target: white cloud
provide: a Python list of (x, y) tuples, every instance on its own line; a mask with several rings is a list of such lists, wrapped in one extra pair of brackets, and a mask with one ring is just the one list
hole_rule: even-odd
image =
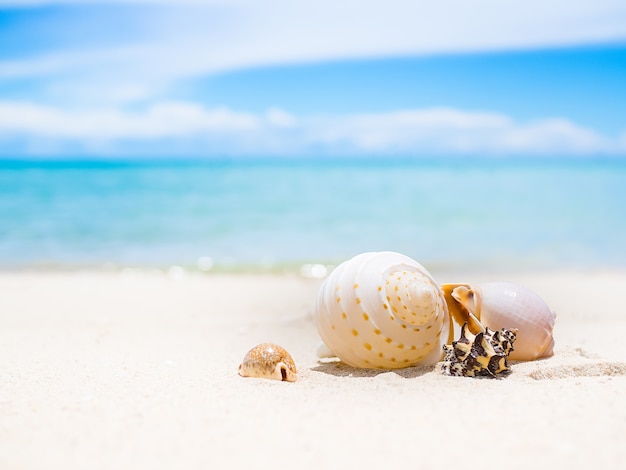
[(314, 121), (312, 126), (317, 132), (319, 139), (329, 144), (345, 142), (363, 151), (371, 152), (382, 151), (409, 151), (419, 149), (431, 150), (439, 148), (453, 150), (463, 150), (461, 143), (464, 135), (469, 135), (473, 141), (480, 139), (486, 141), (486, 132), (493, 134), (506, 128), (510, 125), (508, 117), (492, 113), (470, 112), (444, 108), (431, 108), (433, 109), (409, 110), (372, 114), (360, 114), (322, 120), (318, 123)]
[[(616, 138), (608, 137), (564, 119), (550, 119), (520, 123), (503, 114), (443, 108), (405, 110), (383, 113), (337, 115), (333, 116), (307, 115), (298, 116), (276, 108), (257, 114), (221, 108), (209, 109), (194, 103), (168, 101), (154, 104), (142, 110), (103, 109), (89, 110), (68, 110), (25, 103), (0, 102), (0, 151), (5, 141), (3, 154), (10, 150), (28, 153), (32, 148), (41, 153), (61, 153), (68, 148), (122, 155), (130, 150), (149, 155), (155, 148), (165, 148), (169, 151), (213, 155), (222, 153), (251, 155), (274, 154), (304, 155), (314, 153), (337, 154), (493, 154), (509, 155), (546, 154), (566, 155), (589, 154), (626, 154), (626, 134)], [(21, 147), (8, 149), (17, 142), (22, 142)]]
[[(295, 115), (277, 107), (258, 113), (206, 107), (196, 103), (170, 100), (174, 90), (185, 89), (186, 80), (230, 70), (268, 65), (374, 57), (559, 46), (626, 39), (626, 3), (622, 0), (534, 0), (502, 2), (498, 0), (442, 0), (438, 2), (410, 0), (323, 0), (294, 2), (290, 0), (124, 0), (92, 1), (96, 4), (151, 4), (136, 20), (141, 22), (129, 37), (110, 37), (110, 28), (102, 29), (99, 17), (89, 17), (89, 8), (80, 8), (80, 22), (90, 21), (108, 36), (87, 46), (81, 40), (84, 31), (90, 31), (89, 24), (63, 46), (0, 61), (0, 79), (16, 84), (37, 82), (30, 102), (0, 101), (0, 149), (60, 153), (69, 148), (120, 154), (133, 142), (132, 150), (149, 152), (165, 143), (173, 151), (248, 153), (423, 153), (563, 153), (567, 154), (626, 153), (626, 130), (619, 138), (605, 136), (565, 119), (547, 119), (520, 123), (503, 114), (444, 108), (398, 110), (384, 113), (335, 115)], [(0, 6), (29, 6), (86, 3), (78, 0), (0, 0)], [(71, 39), (74, 17), (58, 26)], [(49, 104), (36, 103), (35, 95)]]
[(621, 146), (617, 139), (613, 142), (593, 131), (577, 125), (565, 119), (549, 119), (536, 121), (524, 126), (513, 126), (501, 135), (498, 144), (517, 152), (529, 151), (535, 148), (547, 154), (558, 153), (567, 153), (584, 154), (598, 152), (613, 152), (626, 151), (626, 147)]
[(444, 108), (433, 108), (385, 113), (353, 115), (317, 120), (313, 120), (311, 128), (311, 141), (320, 141), (329, 146), (339, 145), (350, 147), (365, 153), (385, 153), (394, 152), (417, 153), (479, 153), (502, 154), (570, 154), (625, 153), (626, 149), (617, 139), (611, 139), (564, 119), (549, 119), (520, 123), (503, 114), (484, 112), (473, 112)]
[[(94, 90), (92, 100), (102, 99), (133, 100), (137, 95), (118, 92), (142, 87), (144, 98), (152, 89), (153, 97), (182, 79), (231, 70), (267, 65), (371, 57), (544, 47), (622, 40), (626, 39), (626, 3), (621, 0), (572, 1), (520, 0), (504, 2), (497, 0), (442, 0), (438, 2), (409, 0), (347, 0), (339, 2), (334, 0), (298, 1), (279, 0), (255, 1), (146, 1), (112, 3), (141, 3), (160, 5), (150, 9), (150, 13), (139, 17), (141, 22), (128, 40), (107, 45), (106, 37), (97, 47), (83, 47), (79, 36), (71, 46), (0, 63), (0, 78), (61, 76), (71, 90), (77, 82), (82, 90)], [(33, 5), (75, 2), (33, 1)], [(71, 32), (72, 23), (63, 26)], [(19, 4), (1, 0), (5, 4)], [(96, 25), (98, 18), (90, 18)]]
[(277, 127), (286, 128), (292, 128), (297, 125), (297, 121), (295, 116), (279, 108), (270, 108), (266, 114), (267, 119), (270, 124)]
[(163, 102), (155, 104), (141, 112), (125, 111), (114, 109), (80, 110), (76, 111), (24, 103), (0, 102), (0, 135), (15, 135), (52, 138), (59, 140), (72, 140), (76, 141), (133, 139), (138, 140), (163, 139), (190, 136), (203, 133), (224, 134), (246, 132), (260, 128), (260, 119), (253, 114), (234, 112), (226, 108), (206, 109), (194, 103), (176, 102)]

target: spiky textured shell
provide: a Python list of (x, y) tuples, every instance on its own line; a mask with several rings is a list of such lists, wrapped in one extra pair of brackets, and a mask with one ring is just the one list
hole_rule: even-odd
[[(513, 360), (532, 360), (553, 355), (554, 340), (553, 331), (556, 315), (537, 294), (522, 285), (506, 282), (492, 282), (470, 287), (463, 295), (463, 287), (456, 295), (465, 305), (480, 321), (484, 325), (496, 330), (503, 328), (514, 328), (518, 330), (514, 351), (508, 356)], [(474, 297), (468, 303), (467, 294)]]
[(396, 252), (373, 252), (359, 255), (339, 265), (324, 282), (319, 291), (314, 318), (320, 336), (329, 349), (344, 362), (355, 367), (389, 369), (437, 363), (442, 357), (442, 345), (450, 341), (450, 321), (443, 292), (427, 270), (415, 260)]
[(509, 372), (507, 358), (513, 350), (513, 344), (516, 338), (516, 330), (503, 329), (499, 331), (494, 331), (487, 327), (484, 332), (473, 335), (468, 328), (468, 322), (462, 326), (459, 340), (455, 341), (450, 345), (442, 346), (446, 354), (441, 369), (444, 375), (473, 377), (478, 376), (487, 376), (496, 377)]

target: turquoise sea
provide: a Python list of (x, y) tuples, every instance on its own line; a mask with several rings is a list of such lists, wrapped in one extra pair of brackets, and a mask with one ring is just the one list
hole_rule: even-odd
[(626, 160), (568, 159), (482, 159), (478, 158), (404, 159), (272, 159), (262, 158), (200, 161), (101, 161), (97, 160), (33, 161), (0, 160), (0, 268), (131, 266), (178, 266), (217, 270), (260, 270), (292, 269), (306, 263), (334, 264), (363, 251), (395, 250), (413, 257), (428, 266), (444, 268), (490, 268), (523, 269), (589, 267), (626, 267)]

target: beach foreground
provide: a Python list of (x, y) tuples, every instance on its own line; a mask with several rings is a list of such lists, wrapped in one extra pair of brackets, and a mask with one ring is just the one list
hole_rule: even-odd
[[(191, 274), (170, 277), (159, 273), (127, 270), (122, 272), (20, 272), (0, 273), (0, 469), (73, 468), (392, 468), (395, 464), (415, 468), (446, 468), (495, 462), (504, 468), (614, 468), (626, 459), (626, 349), (623, 338), (626, 327), (626, 313), (622, 299), (626, 281), (626, 272), (571, 272), (507, 275), (504, 279), (523, 283), (540, 294), (557, 313), (555, 357), (544, 360), (512, 364), (512, 374), (500, 380), (445, 377), (434, 367), (384, 371), (357, 370), (338, 363), (319, 364), (315, 354), (319, 341), (312, 318), (315, 296), (321, 281), (296, 276)], [(295, 384), (238, 377), (237, 366), (250, 348), (267, 340), (284, 346), (296, 360), (299, 376)], [(436, 277), (444, 282), (493, 280), (491, 276)]]

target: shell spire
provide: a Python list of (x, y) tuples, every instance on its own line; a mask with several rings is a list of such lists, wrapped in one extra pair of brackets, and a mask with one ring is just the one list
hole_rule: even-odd
[(442, 345), (452, 340), (452, 330), (446, 302), (442, 290), (425, 268), (415, 260), (396, 252), (372, 252), (359, 255), (339, 265), (324, 282), (318, 294), (314, 319), (322, 340), (329, 350), (344, 362), (355, 367), (392, 369), (420, 365), (434, 364), (442, 358)]

